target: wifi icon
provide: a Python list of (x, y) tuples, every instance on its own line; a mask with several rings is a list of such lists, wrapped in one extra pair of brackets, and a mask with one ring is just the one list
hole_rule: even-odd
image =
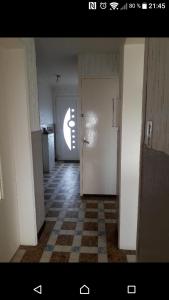
[(119, 9), (118, 8), (119, 3), (115, 2), (111, 2), (110, 5), (111, 6), (110, 10), (114, 9), (113, 10)]

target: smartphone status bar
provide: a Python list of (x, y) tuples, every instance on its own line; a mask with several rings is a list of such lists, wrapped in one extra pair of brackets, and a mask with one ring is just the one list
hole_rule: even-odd
[(135, 3), (136, 2), (126, 3), (122, 4), (118, 2), (88, 2), (88, 9), (93, 11), (96, 10), (107, 10), (111, 11), (128, 10), (134, 9), (141, 10), (160, 10), (165, 11), (166, 7), (166, 3), (165, 2), (161, 2), (159, 3), (155, 2), (147, 3), (149, 2)]

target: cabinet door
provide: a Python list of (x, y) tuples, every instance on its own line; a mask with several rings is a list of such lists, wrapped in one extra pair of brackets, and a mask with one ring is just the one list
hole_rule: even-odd
[(43, 134), (42, 137), (42, 141), (43, 157), (43, 171), (45, 172), (49, 172), (49, 158), (48, 143), (48, 136), (47, 134)]
[(113, 79), (99, 78), (101, 79), (83, 79), (81, 87), (81, 104), (83, 117), (82, 118), (82, 141), (81, 145), (82, 149), (82, 155), (81, 159), (82, 163), (82, 180), (83, 184), (82, 188), (83, 194), (99, 194), (116, 195), (116, 183), (117, 161), (117, 129), (113, 123), (113, 97), (114, 93), (113, 86)]
[(48, 137), (48, 143), (49, 159), (49, 170), (51, 170), (54, 166), (55, 160), (54, 145), (54, 134), (49, 134)]

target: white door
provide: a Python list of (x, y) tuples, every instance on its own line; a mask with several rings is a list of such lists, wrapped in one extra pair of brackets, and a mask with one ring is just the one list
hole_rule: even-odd
[(111, 195), (116, 194), (117, 151), (117, 127), (113, 127), (113, 111), (114, 107), (113, 92), (113, 79), (82, 79), (81, 88), (81, 101), (82, 123), (82, 148), (81, 155), (82, 159), (81, 170), (81, 194), (90, 194)]

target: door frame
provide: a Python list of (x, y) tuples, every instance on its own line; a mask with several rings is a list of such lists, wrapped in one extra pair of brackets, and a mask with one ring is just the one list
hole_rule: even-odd
[(146, 117), (147, 97), (147, 85), (148, 71), (148, 67), (149, 47), (149, 38), (145, 38), (145, 48), (144, 67), (143, 87), (142, 112), (142, 123), (141, 128), (142, 126), (141, 133), (140, 151), (140, 155), (139, 180), (139, 188), (138, 207), (138, 211), (137, 226), (137, 230), (136, 249), (136, 261), (139, 254), (139, 243), (140, 245), (139, 236), (139, 232), (140, 228), (139, 227), (140, 223), (141, 209), (142, 187), (143, 169), (144, 168), (143, 163), (143, 150), (145, 138)]

